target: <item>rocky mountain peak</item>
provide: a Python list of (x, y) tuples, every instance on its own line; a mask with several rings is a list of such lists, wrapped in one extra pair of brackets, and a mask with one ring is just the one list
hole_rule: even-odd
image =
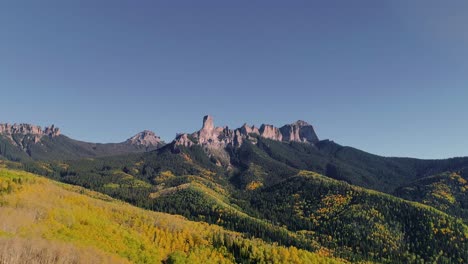
[(43, 129), (39, 126), (30, 124), (10, 124), (6, 123), (4, 124), (0, 124), (0, 134), (7, 135), (5, 136), (10, 136), (15, 134), (24, 135), (30, 135), (39, 137), (46, 136), (55, 137), (60, 135), (60, 130), (53, 125), (49, 127), (45, 127), (45, 129)]
[(160, 145), (162, 142), (159, 136), (156, 135), (153, 131), (145, 130), (128, 139), (126, 142), (133, 145), (137, 145), (149, 147), (156, 146)]
[(197, 132), (190, 134), (179, 134), (175, 141), (176, 145), (181, 145), (188, 146), (196, 144), (213, 148), (224, 148), (228, 146), (238, 146), (247, 140), (255, 140), (255, 134), (272, 140), (289, 142), (291, 141), (309, 143), (315, 143), (319, 141), (312, 126), (307, 122), (300, 120), (288, 125), (278, 128), (272, 125), (267, 124), (263, 124), (258, 128), (245, 124), (239, 128), (232, 130), (227, 127), (215, 127), (212, 116), (207, 115), (203, 119), (202, 128)]
[(280, 128), (281, 133), (283, 136), (283, 140), (286, 141), (304, 142), (313, 143), (317, 143), (319, 140), (312, 125), (304, 121), (300, 120), (299, 120), (291, 124), (287, 125), (286, 125)]
[(254, 134), (260, 134), (259, 129), (254, 126), (248, 126), (245, 122), (244, 125), (240, 128), (238, 129), (242, 135), (248, 136), (248, 135), (253, 133)]
[(208, 115), (203, 118), (203, 124), (201, 130), (193, 134), (193, 137), (198, 139), (199, 142), (203, 144), (210, 143), (216, 143), (218, 140), (218, 136), (222, 133), (224, 129), (220, 127), (216, 127), (214, 126), (213, 117)]
[(202, 130), (212, 130), (214, 129), (214, 125), (213, 118), (212, 116), (206, 115), (203, 119), (203, 123)]
[(260, 134), (262, 137), (278, 141), (282, 141), (283, 140), (283, 136), (278, 128), (277, 128), (272, 125), (266, 124), (262, 124), (259, 130)]
[(195, 145), (201, 146), (210, 156), (215, 158), (220, 164), (229, 166), (230, 162), (227, 148), (241, 146), (244, 142), (249, 141), (255, 144), (258, 136), (276, 141), (289, 142), (293, 141), (313, 144), (319, 141), (312, 126), (306, 122), (301, 120), (291, 124), (278, 128), (272, 125), (264, 124), (259, 128), (245, 124), (239, 128), (233, 130), (226, 127), (215, 127), (212, 116), (207, 115), (203, 119), (202, 128), (198, 131), (191, 134), (178, 134), (174, 142), (174, 147), (181, 146), (189, 147)]
[(51, 137), (56, 137), (60, 135), (60, 130), (53, 125), (43, 129), (39, 126), (35, 125), (22, 123), (23, 124), (10, 124), (6, 123), (4, 124), (0, 124), (0, 134), (7, 138), (8, 140), (16, 146), (20, 146), (21, 148), (25, 148), (27, 144), (26, 142), (31, 141), (35, 143), (39, 143), (44, 136)]
[(301, 127), (307, 126), (311, 126), (310, 124), (305, 121), (301, 120), (299, 120), (295, 122), (290, 125), (293, 125)]

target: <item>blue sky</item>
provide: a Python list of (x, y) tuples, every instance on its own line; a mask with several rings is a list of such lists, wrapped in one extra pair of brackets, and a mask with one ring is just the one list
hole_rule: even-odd
[(408, 156), (426, 158), (441, 158), (468, 155), (468, 108), (466, 104), (468, 91), (468, 1), (391, 0), (387, 1), (117, 1), (31, 1), (2, 1), (0, 8), (0, 122), (24, 122), (42, 125), (55, 124), (61, 128), (63, 133), (75, 139), (97, 142), (119, 142), (144, 129), (151, 129), (169, 142), (179, 132), (191, 132), (200, 128), (203, 114), (212, 114), (217, 125), (240, 126), (245, 122), (252, 124), (270, 123), (279, 126), (302, 118), (314, 125), (321, 139), (327, 138), (374, 153), (389, 156)]

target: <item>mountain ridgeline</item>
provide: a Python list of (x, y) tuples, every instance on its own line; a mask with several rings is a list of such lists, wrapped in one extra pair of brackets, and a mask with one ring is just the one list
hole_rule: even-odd
[[(209, 223), (240, 234), (243, 239), (256, 239), (265, 243), (312, 252), (344, 262), (411, 263), (468, 263), (468, 257), (468, 158), (456, 158), (441, 160), (427, 160), (378, 156), (350, 147), (342, 146), (330, 140), (319, 140), (313, 126), (304, 121), (299, 121), (280, 127), (264, 124), (258, 127), (245, 124), (239, 128), (216, 127), (211, 116), (204, 116), (200, 131), (178, 134), (172, 142), (165, 144), (153, 132), (144, 131), (122, 143), (112, 144), (96, 144), (77, 141), (64, 136), (54, 127), (42, 129), (26, 125), (9, 126), (0, 131), (0, 155), (5, 159), (1, 164), (11, 169), (24, 170), (49, 177), (54, 180), (87, 188), (149, 210), (181, 215), (191, 220)], [(215, 252), (224, 252), (238, 263), (258, 263), (251, 257), (256, 247), (233, 246), (217, 239), (209, 240)], [(168, 258), (162, 257), (162, 262), (171, 263)], [(187, 248), (184, 257), (191, 252)]]
[(0, 124), (0, 156), (10, 160), (18, 161), (39, 160), (67, 160), (83, 158), (126, 154), (130, 153), (151, 151), (165, 144), (154, 132), (146, 130), (137, 134), (125, 141), (120, 143), (109, 143), (105, 144), (97, 143), (92, 143), (75, 140), (61, 134), (60, 130), (53, 125), (44, 129), (39, 126), (28, 124)]

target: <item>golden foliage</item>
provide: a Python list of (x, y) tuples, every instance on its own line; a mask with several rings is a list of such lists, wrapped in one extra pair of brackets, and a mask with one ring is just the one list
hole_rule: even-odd
[(69, 263), (84, 264), (95, 263), (110, 264), (129, 263), (128, 260), (115, 256), (109, 255), (93, 248), (85, 247), (79, 247), (69, 244), (50, 241), (38, 238), (33, 239), (15, 238), (0, 238), (0, 263), (10, 264), (11, 263), (38, 264)]
[(167, 170), (168, 171), (162, 171), (159, 175), (154, 178), (154, 182), (157, 183), (161, 183), (171, 178), (175, 177), (175, 176), (171, 171)]
[(254, 181), (250, 182), (248, 185), (247, 183), (246, 189), (250, 191), (254, 190), (263, 186), (263, 183), (258, 181)]
[(238, 233), (227, 231), (218, 226), (188, 221), (183, 217), (148, 211), (114, 200), (107, 196), (78, 187), (58, 183), (23, 172), (0, 169), (1, 190), (0, 199), (0, 237), (6, 237), (3, 245), (0, 240), (0, 256), (7, 244), (18, 245), (10, 254), (3, 254), (9, 259), (17, 258), (18, 262), (37, 263), (123, 263), (127, 261), (135, 263), (160, 263), (164, 261), (168, 263), (234, 263), (235, 259), (232, 251), (226, 248), (235, 244), (243, 258), (248, 258), (257, 263), (338, 263), (336, 260), (292, 247), (284, 247), (265, 243), (264, 241), (245, 239)]

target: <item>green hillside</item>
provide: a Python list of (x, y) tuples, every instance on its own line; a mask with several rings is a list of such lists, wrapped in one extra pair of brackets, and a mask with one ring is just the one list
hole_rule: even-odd
[(183, 217), (147, 211), (113, 199), (107, 196), (78, 187), (58, 183), (24, 172), (0, 168), (0, 263), (15, 261), (33, 263), (175, 263), (331, 263), (340, 263), (344, 261), (337, 259), (291, 247), (284, 247), (270, 244), (258, 239), (248, 239), (238, 233), (225, 230), (215, 225), (188, 221)]
[(25, 162), (35, 160), (42, 160), (46, 161), (57, 160), (70, 160), (91, 157), (98, 157), (118, 155), (134, 153), (140, 153), (153, 150), (163, 145), (163, 142), (158, 146), (147, 147), (138, 145), (131, 144), (126, 142), (118, 143), (108, 143), (104, 144), (96, 143), (91, 143), (75, 140), (63, 135), (52, 137), (43, 136), (38, 143), (33, 136), (27, 135), (13, 134), (10, 139), (0, 133), (0, 157), (8, 160)]
[(261, 217), (275, 223), (287, 226), (290, 231), (305, 232), (318, 241), (321, 245), (335, 250), (335, 254), (351, 260), (371, 259), (379, 261), (393, 263), (427, 262), (446, 263), (464, 263), (468, 261), (468, 228), (461, 220), (430, 207), (396, 198), (386, 194), (368, 190), (324, 177), (315, 173), (303, 171), (298, 175), (278, 184), (259, 191), (252, 198), (252, 207), (263, 213)]
[[(238, 176), (228, 176), (214, 166), (188, 152), (175, 154), (163, 150), (151, 153), (150, 163), (138, 156), (85, 160), (62, 165), (62, 172), (57, 176), (55, 170), (61, 166), (44, 167), (53, 175), (63, 181), (84, 186), (147, 209), (181, 215), (193, 220), (215, 224), (250, 237), (286, 246), (292, 246), (310, 251), (325, 251), (351, 261), (372, 261), (388, 263), (433, 262), (462, 263), (468, 261), (467, 229), (461, 220), (428, 206), (403, 200), (392, 196), (358, 187), (311, 172), (287, 168), (290, 174), (297, 170), (295, 175), (269, 178), (275, 171), (267, 168), (278, 165), (275, 160), (271, 163), (260, 162), (268, 157), (259, 152), (252, 151), (244, 161), (251, 162), (241, 176), (252, 175), (250, 182), (239, 189), (237, 183), (231, 184)], [(180, 164), (174, 172), (168, 168), (176, 168), (175, 164)], [(198, 174), (177, 174), (194, 172)], [(157, 170), (164, 167), (164, 171)]]
[[(310, 252), (322, 252), (354, 262), (366, 261), (388, 263), (463, 263), (468, 261), (467, 227), (464, 222), (466, 204), (463, 177), (426, 178), (434, 174), (459, 169), (463, 175), (467, 161), (466, 157), (444, 160), (425, 160), (381, 157), (348, 147), (344, 147), (330, 141), (322, 141), (314, 145), (294, 142), (280, 142), (257, 137), (255, 142), (249, 141), (236, 148), (225, 148), (230, 158), (229, 165), (224, 165), (200, 146), (183, 147), (170, 144), (151, 152), (65, 161), (6, 163), (11, 168), (23, 169), (66, 183), (85, 187), (124, 201), (144, 209), (180, 215), (194, 221), (205, 222), (239, 233), (249, 239), (257, 238), (268, 243), (297, 248)], [(430, 184), (431, 179), (451, 179), (442, 182), (445, 186)], [(397, 195), (406, 199), (397, 198), (388, 193)]]
[(395, 194), (403, 198), (420, 202), (461, 218), (468, 222), (468, 178), (466, 173), (454, 172), (448, 172), (420, 179), (396, 190)]

